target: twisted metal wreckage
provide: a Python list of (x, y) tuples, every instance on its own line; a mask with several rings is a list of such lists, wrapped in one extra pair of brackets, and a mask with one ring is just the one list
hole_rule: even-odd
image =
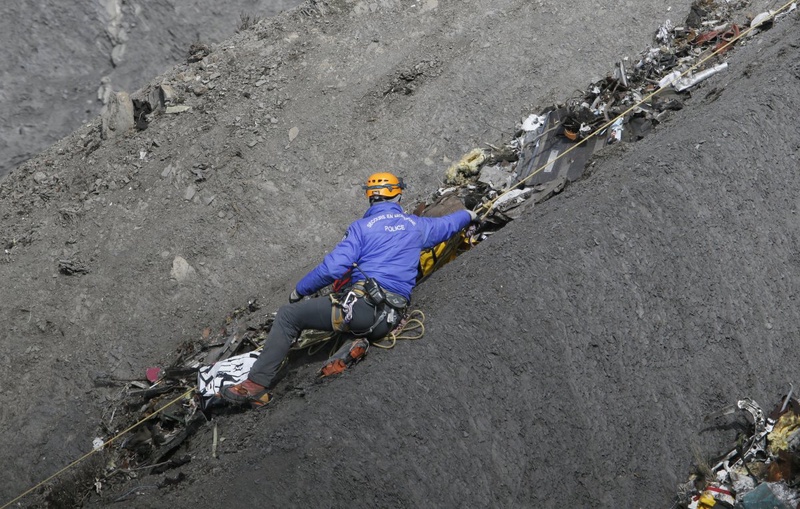
[(748, 509), (792, 509), (800, 507), (800, 434), (800, 400), (792, 397), (793, 385), (789, 392), (768, 416), (754, 400), (745, 398), (705, 417), (705, 422), (712, 422), (741, 410), (747, 412), (753, 421), (750, 427), (752, 433), (740, 434), (735, 447), (711, 463), (698, 461), (687, 482), (679, 486), (677, 498), (674, 506), (691, 509), (727, 508)]
[[(727, 49), (742, 38), (742, 26), (730, 22), (735, 7), (731, 2), (696, 1), (684, 26), (676, 27), (669, 20), (656, 32), (657, 47), (647, 50), (634, 61), (620, 60), (611, 74), (589, 86), (583, 94), (527, 117), (507, 145), (473, 150), (446, 171), (445, 186), (412, 211), (418, 215), (437, 216), (465, 207), (483, 212), (481, 223), (421, 256), (419, 281), (538, 204), (561, 192), (567, 184), (582, 177), (594, 154), (610, 144), (636, 141), (644, 137), (672, 111), (684, 108), (683, 100), (695, 84), (727, 66), (721, 61)], [(148, 369), (145, 380), (123, 382), (118, 397), (103, 417), (101, 428), (110, 436), (125, 436), (123, 441), (95, 439), (95, 450), (104, 452), (105, 471), (92, 487), (99, 492), (104, 483), (113, 483), (117, 473), (132, 478), (137, 470), (156, 475), (190, 461), (190, 457), (176, 454), (183, 443), (221, 407), (217, 394), (221, 386), (244, 379), (271, 327), (275, 314), (258, 315), (259, 305), (253, 300), (230, 313), (216, 333), (207, 327), (200, 338), (184, 341), (170, 367)], [(766, 420), (753, 401), (743, 399), (739, 407), (749, 409), (756, 420), (756, 430), (746, 451), (731, 451), (711, 472), (726, 475), (761, 460), (765, 436), (776, 428), (776, 420)], [(334, 352), (343, 338), (335, 334), (308, 331), (295, 343), (289, 364), (300, 352), (319, 356), (324, 348)], [(390, 349), (398, 338), (418, 339), (424, 332), (422, 313), (414, 310), (388, 338), (374, 345)], [(681, 489), (685, 507), (698, 507), (705, 488), (728, 485), (730, 477), (706, 476), (714, 482), (703, 486), (699, 476)], [(752, 19), (750, 29), (764, 29), (795, 8), (786, 11)], [(97, 380), (97, 384), (121, 384), (114, 380)], [(791, 410), (797, 408), (797, 400), (792, 400)], [(724, 503), (720, 495), (715, 502)]]

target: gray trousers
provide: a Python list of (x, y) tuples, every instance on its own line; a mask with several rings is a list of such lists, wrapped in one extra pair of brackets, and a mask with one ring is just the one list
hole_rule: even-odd
[[(273, 383), (282, 362), (289, 352), (292, 344), (299, 336), (303, 330), (310, 329), (325, 331), (333, 331), (332, 318), (332, 303), (329, 297), (318, 297), (283, 306), (279, 309), (262, 351), (247, 377), (257, 384), (268, 387)], [(372, 326), (376, 318), (375, 308), (364, 299), (360, 297), (353, 306), (353, 317), (349, 325), (352, 331), (366, 331)], [(368, 339), (377, 339), (385, 337), (390, 331), (390, 325), (384, 320), (369, 334)]]

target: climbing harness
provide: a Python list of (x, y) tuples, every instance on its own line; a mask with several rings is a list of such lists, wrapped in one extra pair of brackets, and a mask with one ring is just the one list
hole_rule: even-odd
[[(332, 293), (329, 297), (332, 303), (332, 324), (335, 332), (347, 332), (357, 337), (365, 337), (370, 335), (379, 325), (385, 321), (393, 328), (404, 314), (408, 304), (407, 299), (401, 295), (386, 290), (373, 278), (364, 273), (358, 265), (354, 263), (351, 270), (358, 270), (364, 276), (364, 280), (359, 280), (351, 286), (337, 293)], [(357, 331), (352, 329), (351, 325), (355, 304), (362, 298), (373, 310), (373, 317), (372, 324), (367, 330)], [(344, 293), (344, 298), (340, 297)]]
[[(352, 319), (353, 309), (353, 305), (357, 302), (358, 297), (354, 291), (349, 291), (344, 300), (341, 304), (341, 309), (345, 312), (344, 317), (343, 324), (349, 324)], [(334, 298), (332, 298), (333, 303), (337, 304)]]

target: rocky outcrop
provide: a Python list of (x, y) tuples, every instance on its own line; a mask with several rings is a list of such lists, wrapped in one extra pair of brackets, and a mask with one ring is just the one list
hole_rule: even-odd
[(0, 41), (5, 49), (6, 58), (0, 59), (0, 81), (3, 85), (0, 95), (4, 110), (0, 127), (0, 177), (30, 157), (97, 116), (104, 104), (102, 96), (97, 98), (97, 90), (104, 78), (117, 90), (135, 91), (155, 75), (186, 59), (190, 45), (199, 41), (209, 47), (233, 35), (246, 15), (249, 24), (298, 5), (303, 0), (231, 0), (223, 3), (213, 0), (126, 2), (119, 0), (78, 1), (46, 0), (41, 2), (8, 2), (0, 6)]
[(108, 139), (116, 135), (124, 133), (132, 129), (135, 125), (133, 103), (128, 93), (124, 92), (118, 92), (110, 94), (108, 103), (101, 114), (101, 135), (102, 139)]

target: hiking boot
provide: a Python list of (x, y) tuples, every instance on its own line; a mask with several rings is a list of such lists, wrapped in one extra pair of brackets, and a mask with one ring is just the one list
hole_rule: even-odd
[(248, 404), (254, 408), (258, 408), (267, 404), (271, 399), (271, 394), (268, 393), (266, 388), (246, 378), (245, 381), (235, 385), (226, 386), (221, 389), (220, 394), (223, 400), (240, 405), (244, 405)]
[(324, 377), (338, 374), (344, 371), (350, 366), (364, 357), (369, 347), (369, 341), (363, 338), (359, 338), (342, 346), (327, 362), (320, 371), (320, 375)]

